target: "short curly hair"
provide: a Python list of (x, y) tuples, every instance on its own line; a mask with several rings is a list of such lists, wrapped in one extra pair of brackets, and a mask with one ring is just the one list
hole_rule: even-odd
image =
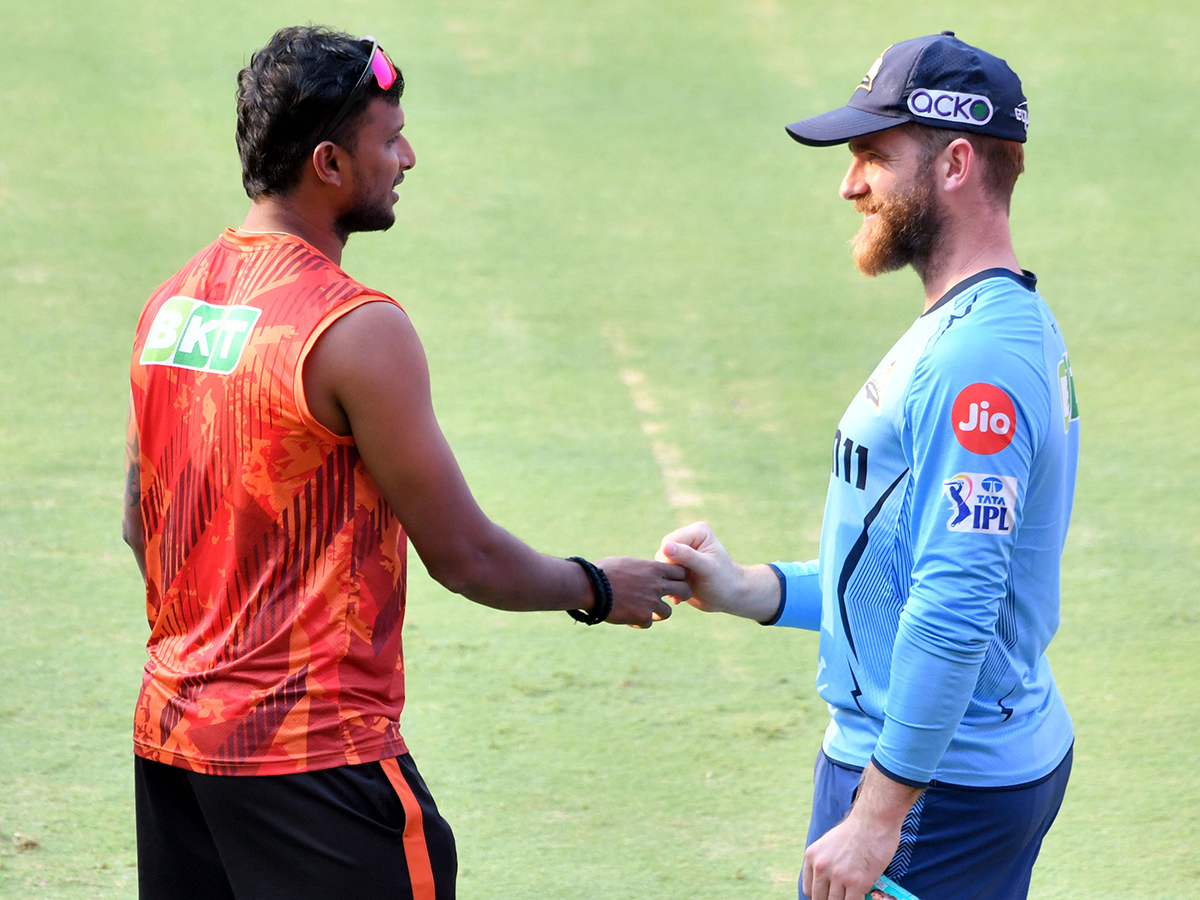
[[(238, 76), (236, 139), (242, 166), (243, 185), (250, 199), (272, 194), (285, 194), (299, 183), (304, 164), (316, 145), (318, 136), (350, 93), (368, 61), (371, 43), (319, 25), (281, 28), (262, 49), (256, 51)], [(398, 69), (395, 83), (385, 91), (371, 78), (366, 91), (329, 139), (354, 152), (353, 142), (358, 122), (370, 100), (381, 96), (398, 105), (405, 84)]]

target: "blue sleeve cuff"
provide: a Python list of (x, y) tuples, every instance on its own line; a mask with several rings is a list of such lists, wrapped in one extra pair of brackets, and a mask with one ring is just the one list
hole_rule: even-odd
[(786, 607), (787, 599), (787, 585), (785, 576), (778, 566), (774, 564), (768, 564), (778, 579), (780, 586), (781, 595), (779, 605), (774, 615), (769, 620), (759, 623), (765, 626), (771, 626), (776, 625)]
[(899, 775), (891, 771), (880, 763), (877, 758), (873, 755), (870, 760), (878, 770), (891, 780), (910, 787), (923, 789), (929, 786), (929, 781), (917, 781)]
[(814, 631), (820, 630), (822, 602), (818, 562), (814, 560), (806, 563), (786, 562), (777, 562), (769, 564), (780, 581), (781, 591), (780, 606), (774, 617), (762, 624), (798, 628)]

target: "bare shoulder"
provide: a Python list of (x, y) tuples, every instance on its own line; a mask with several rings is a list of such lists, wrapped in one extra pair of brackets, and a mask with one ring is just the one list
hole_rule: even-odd
[(366, 349), (386, 353), (398, 343), (412, 341), (419, 343), (415, 329), (406, 313), (395, 303), (382, 299), (375, 302), (367, 302), (338, 317), (326, 330), (314, 347), (311, 355), (321, 350), (327, 355), (357, 348), (357, 352), (350, 355), (359, 355)]
[(406, 313), (396, 304), (383, 300), (364, 304), (337, 318), (316, 341), (304, 362), (302, 381), (307, 404), (315, 419), (336, 434), (350, 435), (350, 409), (372, 404), (385, 397), (397, 398), (397, 392), (405, 393), (415, 390), (422, 394), (428, 393), (428, 368), (420, 338)]

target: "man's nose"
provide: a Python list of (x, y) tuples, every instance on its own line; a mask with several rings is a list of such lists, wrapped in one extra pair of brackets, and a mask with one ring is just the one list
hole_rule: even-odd
[(853, 161), (840, 185), (839, 194), (844, 200), (855, 200), (868, 193), (868, 188), (862, 176), (862, 171), (858, 161)]

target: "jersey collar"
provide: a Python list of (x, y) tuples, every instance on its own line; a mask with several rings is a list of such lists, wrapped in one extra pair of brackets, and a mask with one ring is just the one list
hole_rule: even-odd
[(1011, 279), (1030, 292), (1036, 291), (1037, 276), (1033, 273), (1023, 269), (1021, 275), (1006, 268), (998, 267), (984, 270), (958, 283), (951, 288), (932, 306), (921, 315), (927, 315), (935, 311), (966, 290), (981, 282), (992, 278), (1003, 277)]

